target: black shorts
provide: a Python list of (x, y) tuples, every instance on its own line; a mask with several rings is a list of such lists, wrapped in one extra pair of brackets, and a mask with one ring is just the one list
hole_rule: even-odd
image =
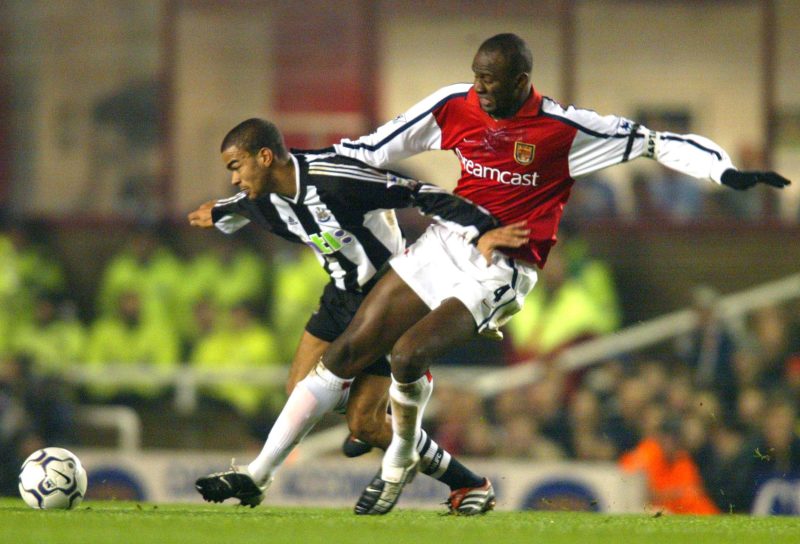
[[(342, 334), (355, 315), (366, 294), (349, 292), (338, 289), (332, 282), (327, 284), (320, 299), (319, 308), (312, 315), (306, 325), (305, 330), (314, 336), (327, 342), (333, 342)], [(361, 371), (367, 374), (389, 377), (390, 373), (390, 365), (387, 357), (383, 356)]]

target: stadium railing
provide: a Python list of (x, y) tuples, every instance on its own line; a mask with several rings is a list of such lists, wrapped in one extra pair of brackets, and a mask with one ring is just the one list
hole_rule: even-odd
[[(75, 385), (89, 385), (96, 384), (122, 386), (148, 385), (174, 388), (175, 409), (182, 414), (192, 413), (197, 406), (199, 389), (204, 386), (230, 382), (269, 387), (283, 386), (289, 369), (285, 367), (256, 368), (236, 371), (224, 370), (201, 370), (185, 367), (169, 371), (155, 371), (149, 366), (109, 365), (102, 370), (88, 371), (78, 368), (64, 378)], [(577, 370), (602, 362), (621, 354), (632, 353), (687, 333), (697, 326), (697, 313), (691, 309), (683, 309), (642, 323), (630, 326), (610, 335), (587, 341), (567, 349), (547, 365), (566, 372)], [(534, 383), (544, 377), (544, 366), (540, 360), (534, 359), (509, 367), (442, 367), (435, 369), (437, 381), (454, 386), (470, 388), (483, 398), (493, 397), (506, 390)], [(717, 303), (723, 319), (740, 317), (758, 309), (800, 297), (800, 273), (732, 294), (721, 296)], [(136, 447), (141, 428), (131, 416), (109, 407), (110, 411), (104, 412), (95, 410), (92, 421), (97, 425), (115, 425), (120, 431), (120, 447)], [(310, 435), (299, 449), (297, 460), (309, 459), (338, 448), (347, 430), (344, 424)], [(435, 414), (435, 402), (426, 413), (430, 416)]]

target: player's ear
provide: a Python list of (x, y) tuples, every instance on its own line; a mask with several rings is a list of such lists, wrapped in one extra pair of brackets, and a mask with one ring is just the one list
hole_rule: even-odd
[(517, 75), (516, 84), (517, 88), (522, 89), (527, 88), (530, 84), (530, 77), (527, 72), (523, 72)]
[(261, 165), (265, 167), (269, 167), (273, 161), (274, 157), (274, 154), (272, 150), (266, 147), (263, 147), (258, 151), (257, 158)]

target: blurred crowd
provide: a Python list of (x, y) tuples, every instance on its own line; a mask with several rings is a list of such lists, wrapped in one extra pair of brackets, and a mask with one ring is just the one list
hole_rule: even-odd
[(628, 356), (602, 362), (584, 371), (567, 373), (548, 365), (544, 378), (530, 385), (508, 390), (487, 401), (468, 391), (438, 387), (435, 400), (443, 409), (438, 411), (432, 431), (442, 445), (456, 454), (539, 460), (569, 459), (616, 462), (625, 470), (645, 472), (655, 510), (686, 513), (749, 512), (759, 483), (772, 476), (800, 477), (800, 428), (797, 417), (800, 382), (800, 305), (766, 306), (739, 324), (726, 323), (714, 310), (715, 294), (703, 286), (695, 294), (699, 326), (656, 357)]
[[(617, 330), (623, 322), (612, 269), (591, 256), (586, 243), (565, 227), (523, 311), (509, 323), (504, 344), (482, 344), (449, 354), (440, 364), (480, 364), (511, 365), (536, 358), (545, 372), (541, 380), (485, 400), (470, 391), (439, 384), (433, 401), (442, 407), (429, 426), (438, 442), (456, 455), (538, 460), (572, 459), (618, 463), (623, 469), (646, 473), (653, 507), (678, 512), (748, 512), (758, 483), (770, 474), (800, 474), (800, 445), (797, 412), (800, 395), (800, 313), (798, 304), (766, 307), (743, 319), (725, 320), (718, 310), (718, 294), (709, 287), (698, 286), (693, 293), (698, 324), (693, 332), (649, 354), (625, 355), (578, 372), (563, 373), (554, 363), (559, 353), (574, 344)], [(149, 229), (133, 231), (128, 244), (104, 263), (89, 312), (73, 301), (64, 269), (52, 251), (34, 244), (24, 229), (0, 230), (0, 493), (15, 493), (18, 464), (28, 453), (45, 444), (74, 445), (77, 407), (85, 404), (120, 403), (140, 407), (170, 398), (175, 392), (154, 382), (125, 385), (106, 380), (75, 381), (68, 378), (76, 372), (99, 377), (122, 365), (156, 374), (182, 369), (247, 371), (252, 368), (286, 368), (304, 326), (327, 279), (312, 253), (302, 248), (268, 259), (255, 247), (234, 238), (187, 257), (180, 255)], [(271, 387), (231, 381), (201, 388), (202, 399), (245, 420), (270, 421), (286, 397), (281, 383)], [(265, 435), (263, 424), (252, 435), (259, 440)]]

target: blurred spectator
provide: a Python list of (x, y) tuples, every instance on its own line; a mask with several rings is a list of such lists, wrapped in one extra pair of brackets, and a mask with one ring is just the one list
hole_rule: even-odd
[(622, 469), (631, 472), (643, 472), (647, 478), (651, 506), (678, 514), (717, 514), (719, 510), (706, 494), (698, 468), (681, 442), (681, 426), (679, 420), (668, 418), (660, 426), (654, 435), (647, 437), (637, 445), (635, 449), (623, 455), (619, 462)]
[(719, 420), (711, 426), (709, 436), (710, 441), (709, 454), (700, 466), (704, 481), (710, 496), (722, 513), (749, 513), (755, 493), (753, 466), (754, 466), (754, 449), (747, 439), (746, 429), (734, 422)]
[(493, 428), (487, 425), (481, 425), (482, 432), (476, 430), (473, 437), (467, 438), (472, 432), (473, 425), (488, 421), (480, 396), (458, 388), (442, 386), (437, 389), (437, 397), (436, 404), (447, 408), (438, 411), (434, 423), (432, 433), (440, 446), (454, 455), (462, 455), (467, 448), (483, 451), (491, 451), (494, 447), (495, 438)]
[(186, 280), (185, 264), (164, 244), (154, 231), (140, 229), (133, 234), (126, 248), (107, 263), (99, 284), (97, 304), (100, 318), (116, 315), (123, 294), (132, 292), (138, 296), (141, 306), (141, 310), (146, 321), (154, 320), (169, 321), (173, 327), (185, 321), (187, 309), (180, 300), (181, 287)]
[(570, 436), (566, 412), (564, 408), (564, 387), (565, 383), (564, 376), (556, 371), (550, 371), (544, 378), (525, 387), (525, 408), (521, 411), (536, 419), (538, 432), (565, 451), (569, 449)]
[(666, 387), (665, 398), (665, 406), (671, 413), (682, 414), (688, 413), (692, 406), (694, 395), (691, 378), (687, 373), (676, 371), (672, 375)]
[(577, 223), (618, 218), (619, 209), (618, 200), (614, 187), (610, 181), (600, 173), (594, 173), (587, 176), (581, 177), (576, 180), (576, 189), (571, 193), (569, 205), (565, 207), (562, 221), (565, 220)]
[[(497, 440), (495, 455), (502, 457), (525, 459), (549, 460), (565, 458), (566, 454), (560, 444), (542, 434), (540, 419), (526, 407), (528, 392), (526, 388), (514, 388), (506, 391), (497, 396), (493, 404), (493, 426), (496, 430)], [(543, 387), (553, 387), (551, 383)], [(567, 428), (563, 428), (562, 432), (567, 432)]]
[(66, 293), (66, 277), (61, 263), (55, 256), (52, 250), (43, 243), (45, 236), (45, 230), (39, 225), (33, 222), (22, 225), (17, 225), (8, 232), (16, 252), (16, 263), (20, 280), (20, 287), (32, 297), (49, 294), (57, 295)]
[(701, 219), (704, 206), (704, 182), (660, 165), (657, 173), (647, 178), (646, 186), (649, 197), (648, 206), (652, 206), (651, 215), (639, 214), (639, 217), (645, 217), (649, 220), (665, 220), (678, 224), (684, 224)]
[(741, 391), (738, 397), (736, 413), (738, 420), (743, 426), (746, 433), (752, 435), (759, 433), (761, 428), (765, 424), (766, 400), (766, 395), (764, 391), (754, 386), (749, 386)]
[(506, 458), (525, 460), (548, 461), (563, 459), (567, 457), (561, 446), (556, 442), (541, 434), (538, 421), (524, 413), (518, 413), (503, 423), (501, 436), (497, 444), (497, 455)]
[(66, 286), (65, 275), (59, 262), (53, 258), (52, 253), (32, 243), (27, 228), (16, 226), (4, 234), (0, 232), (0, 355), (9, 353), (18, 328), (33, 320), (35, 301), (38, 297), (58, 295), (64, 293)]
[(514, 359), (518, 361), (534, 357), (547, 357), (572, 344), (595, 336), (612, 332), (620, 325), (620, 318), (615, 289), (608, 268), (598, 261), (589, 259), (585, 247), (578, 242), (565, 241), (553, 247), (548, 258), (548, 265), (540, 272), (538, 283), (528, 296), (522, 309), (508, 324), (515, 351)]
[(750, 317), (748, 324), (748, 335), (744, 341), (742, 347), (736, 352), (736, 365), (737, 377), (740, 387), (755, 385), (762, 388), (771, 389), (782, 385), (786, 374), (788, 361), (793, 351), (793, 345), (797, 343), (792, 337), (790, 323), (783, 308), (776, 306), (766, 306), (755, 311)]
[(702, 285), (694, 288), (692, 292), (692, 304), (697, 317), (697, 327), (689, 334), (679, 339), (677, 350), (682, 359), (692, 368), (694, 385), (701, 388), (709, 388), (718, 393), (727, 410), (733, 409), (736, 401), (736, 381), (734, 363), (735, 342), (733, 334), (720, 315), (719, 302), (719, 294), (709, 286)]
[(574, 394), (568, 407), (568, 418), (571, 437), (569, 448), (570, 457), (578, 460), (589, 461), (611, 461), (617, 457), (616, 447), (612, 441), (601, 433), (602, 412), (599, 400), (596, 394), (587, 388), (582, 388)]
[[(99, 318), (90, 325), (85, 356), (85, 361), (88, 369), (100, 374), (110, 365), (136, 366), (149, 370), (151, 374), (160, 370), (174, 370), (179, 364), (180, 345), (178, 337), (170, 322), (161, 317), (144, 314), (139, 294), (134, 291), (123, 291), (119, 296), (119, 302), (115, 305), (118, 309), (114, 314)], [(129, 388), (106, 382), (92, 384), (89, 388), (90, 395), (97, 399), (108, 399), (121, 394), (135, 393), (139, 397), (154, 397), (162, 390), (159, 386), (148, 383), (143, 383)], [(129, 401), (134, 399), (117, 398), (121, 401)]]
[[(181, 283), (179, 297), (183, 315), (191, 316), (194, 305), (201, 299), (206, 299), (221, 311), (228, 311), (241, 304), (245, 304), (259, 308), (265, 308), (268, 302), (271, 282), (271, 268), (263, 257), (248, 249), (240, 243), (216, 244), (212, 250), (197, 254), (186, 266), (185, 281)], [(190, 319), (182, 320), (181, 334), (192, 336), (193, 325)], [(236, 234), (230, 240), (239, 240)]]
[(77, 317), (75, 304), (71, 300), (40, 294), (35, 303), (34, 314), (31, 321), (22, 323), (16, 328), (12, 343), (12, 353), (28, 355), (32, 360), (37, 373), (55, 376), (68, 372), (73, 365), (81, 364), (84, 360), (86, 339), (86, 329)]
[(200, 339), (189, 358), (189, 363), (197, 370), (212, 372), (216, 370), (239, 371), (239, 380), (228, 383), (222, 382), (202, 388), (204, 393), (217, 400), (231, 405), (242, 415), (248, 418), (254, 417), (266, 404), (272, 409), (279, 409), (285, 399), (282, 381), (272, 387), (260, 384), (244, 385), (240, 380), (247, 375), (248, 369), (283, 366), (277, 348), (277, 340), (269, 329), (257, 321), (254, 313), (246, 304), (240, 303), (228, 312), (223, 311), (216, 314), (212, 329)]
[(615, 395), (611, 397), (608, 414), (603, 426), (603, 436), (607, 436), (616, 446), (617, 451), (624, 452), (634, 448), (640, 439), (641, 418), (645, 408), (650, 399), (651, 394), (643, 387), (643, 383), (640, 377), (631, 376), (624, 379), (620, 384)]
[(789, 477), (795, 477), (800, 476), (800, 438), (796, 432), (797, 410), (796, 403), (789, 397), (780, 394), (769, 403), (766, 410), (761, 438), (755, 451), (757, 461), (755, 469), (757, 481), (762, 481), (770, 476)]

